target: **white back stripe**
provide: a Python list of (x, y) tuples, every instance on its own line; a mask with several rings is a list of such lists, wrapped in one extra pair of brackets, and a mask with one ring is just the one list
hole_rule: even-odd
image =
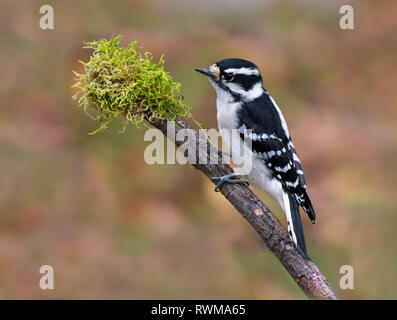
[(278, 112), (282, 127), (284, 131), (285, 136), (288, 138), (290, 137), (289, 134), (288, 128), (285, 120), (281, 112), (281, 111), (276, 103), (273, 98), (269, 95), (268, 95), (270, 99), (277, 111)]

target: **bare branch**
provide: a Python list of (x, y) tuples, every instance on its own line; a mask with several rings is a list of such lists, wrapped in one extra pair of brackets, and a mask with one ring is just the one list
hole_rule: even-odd
[[(309, 298), (316, 299), (338, 299), (327, 280), (321, 273), (313, 261), (305, 259), (294, 246), (286, 230), (274, 215), (258, 198), (250, 189), (243, 185), (226, 183), (221, 188), (221, 192), (225, 197), (251, 225), (261, 237), (267, 246), (276, 256), (298, 285)], [(191, 129), (192, 139), (188, 139), (186, 143), (195, 141), (196, 145), (196, 154), (190, 157), (189, 162), (197, 169), (204, 173), (207, 177), (222, 176), (233, 171), (229, 165), (222, 164), (220, 156), (217, 164), (200, 164), (196, 159), (204, 159), (211, 155), (220, 153), (216, 147), (208, 142), (196, 131), (192, 129), (185, 123), (178, 119), (173, 125), (175, 129), (176, 134), (182, 129)], [(167, 121), (157, 121), (151, 123), (152, 125), (163, 132), (167, 137)], [(207, 145), (207, 153), (199, 149), (199, 140), (201, 139), (200, 145)], [(175, 141), (176, 145), (179, 146), (185, 142)]]

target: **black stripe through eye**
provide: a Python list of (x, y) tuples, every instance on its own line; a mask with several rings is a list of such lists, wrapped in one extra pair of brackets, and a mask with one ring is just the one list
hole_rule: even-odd
[(234, 81), (242, 85), (245, 90), (249, 90), (259, 81), (261, 81), (261, 77), (256, 75), (248, 75), (238, 74), (234, 77)]
[(222, 75), (223, 79), (224, 79), (229, 82), (232, 81), (233, 81), (235, 75), (232, 73), (225, 73)]

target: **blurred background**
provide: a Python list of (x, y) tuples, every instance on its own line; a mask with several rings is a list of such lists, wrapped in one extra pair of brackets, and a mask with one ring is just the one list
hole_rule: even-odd
[[(215, 92), (205, 78), (191, 70), (195, 67), (205, 67), (223, 58), (240, 57), (254, 61), (261, 69), (265, 86), (275, 99), (286, 117), (293, 140), (303, 163), (310, 194), (318, 215), (318, 222), (314, 227), (302, 213), (309, 253), (342, 299), (397, 299), (397, 163), (396, 19), (397, 1), (356, 1), (268, 1), (151, 0), (139, 1), (20, 1), (2, 0), (0, 7), (0, 105), (0, 299), (28, 298), (215, 299), (305, 299), (303, 293), (247, 223), (202, 174), (186, 165), (147, 165), (144, 160), (144, 130), (130, 127), (121, 135), (122, 122), (114, 123), (108, 131), (92, 136), (87, 135), (99, 125), (87, 117), (72, 99), (73, 70), (82, 71), (78, 59), (87, 60), (91, 52), (82, 48), (82, 42), (123, 33), (125, 45), (135, 39), (157, 59), (164, 53), (167, 71), (181, 84), (185, 102), (194, 107), (193, 115), (206, 128), (216, 128)], [(39, 288), (39, 266), (50, 264), (55, 270), (55, 289), (44, 291)], [(339, 9), (342, 4), (352, 4), (355, 10), (355, 30), (341, 30)], [(51, 4), (55, 12), (55, 30), (41, 30), (39, 9), (42, 4)], [(341, 290), (339, 269), (343, 264), (354, 267), (354, 290)], [(285, 225), (285, 217), (274, 201), (255, 190)]]

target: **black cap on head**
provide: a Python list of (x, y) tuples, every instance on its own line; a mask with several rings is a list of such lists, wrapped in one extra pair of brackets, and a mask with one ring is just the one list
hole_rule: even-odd
[(234, 69), (244, 68), (251, 69), (258, 69), (256, 65), (250, 61), (238, 58), (227, 58), (229, 59), (224, 59), (217, 62), (216, 63), (217, 66), (223, 71), (227, 69), (233, 68)]

